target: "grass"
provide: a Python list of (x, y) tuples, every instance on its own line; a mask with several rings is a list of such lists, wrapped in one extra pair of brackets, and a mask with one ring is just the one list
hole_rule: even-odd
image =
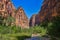
[(26, 38), (30, 38), (31, 36), (31, 34), (25, 33), (17, 33), (15, 34), (0, 34), (0, 40), (24, 40)]

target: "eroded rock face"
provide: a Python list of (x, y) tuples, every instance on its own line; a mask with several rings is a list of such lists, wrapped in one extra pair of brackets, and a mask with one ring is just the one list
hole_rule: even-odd
[[(33, 22), (30, 22), (34, 24), (31, 25), (35, 25), (37, 24), (38, 25), (43, 22), (48, 21), (46, 20), (50, 21), (54, 18), (52, 17), (59, 16), (60, 16), (60, 0), (44, 0), (43, 4), (41, 8), (41, 11), (37, 14), (35, 22), (35, 24)], [(32, 21), (33, 19), (34, 18), (30, 19)]]
[(0, 0), (0, 14), (2, 14), (2, 16), (6, 16), (11, 15), (9, 16), (14, 16), (14, 10), (16, 10), (14, 6), (11, 2), (10, 0)]
[[(15, 12), (14, 11), (16, 10), (14, 6), (11, 2), (10, 0), (0, 0), (0, 14), (4, 19), (9, 17), (11, 17), (9, 16), (14, 17)], [(12, 22), (9, 24), (14, 24)], [(7, 22), (7, 24), (8, 24), (8, 23)]]
[(17, 12), (14, 6), (11, 2), (11, 0), (0, 0), (0, 15), (4, 16), (2, 17), (6, 17), (10, 16), (14, 18), (15, 18), (16, 21), (13, 23), (17, 25), (15, 26), (22, 26), (20, 27), (25, 28), (29, 26), (29, 22), (27, 16), (25, 14), (24, 10), (22, 8), (18, 8)]
[(33, 14), (35, 15), (31, 15), (33, 16), (31, 17), (29, 22), (29, 26), (35, 26), (36, 18), (36, 14)]
[(0, 0), (0, 15), (4, 16), (5, 8), (5, 4), (4, 0)]
[[(40, 23), (45, 21), (48, 20), (50, 21), (54, 18), (52, 17), (59, 16), (60, 16), (60, 10), (59, 12), (60, 8), (59, 4), (60, 6), (60, 1), (58, 0), (45, 0), (43, 3), (42, 8), (41, 6), (41, 10), (37, 15), (39, 16), (37, 20), (35, 21), (37, 22), (41, 22)], [(40, 20), (41, 21), (39, 21), (39, 20)]]
[(16, 24), (17, 26), (21, 26), (23, 28), (28, 28), (29, 26), (29, 22), (27, 17), (22, 7), (18, 8), (16, 15)]

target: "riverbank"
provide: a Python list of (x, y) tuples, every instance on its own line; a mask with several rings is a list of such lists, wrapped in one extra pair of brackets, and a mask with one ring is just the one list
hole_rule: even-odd
[(26, 38), (30, 38), (32, 36), (30, 34), (26, 33), (17, 33), (15, 34), (0, 34), (0, 40), (24, 40)]

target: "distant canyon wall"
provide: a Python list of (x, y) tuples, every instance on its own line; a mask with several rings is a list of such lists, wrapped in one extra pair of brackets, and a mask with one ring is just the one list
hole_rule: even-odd
[[(41, 25), (39, 24), (41, 23), (48, 20), (49, 21), (50, 21), (54, 18), (52, 17), (59, 16), (60, 16), (60, 0), (44, 0), (43, 4), (42, 5), (41, 9), (38, 14), (35, 14), (37, 15), (33, 18), (34, 14), (30, 20), (30, 25), (31, 26), (35, 25), (33, 26), (37, 25)], [(32, 20), (34, 21), (32, 22), (31, 23)], [(32, 23), (33, 25), (31, 25)]]

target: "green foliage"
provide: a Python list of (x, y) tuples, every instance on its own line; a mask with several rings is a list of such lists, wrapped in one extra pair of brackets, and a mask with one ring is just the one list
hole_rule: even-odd
[[(13, 22), (14, 23), (15, 21), (15, 19), (13, 17), (9, 16), (8, 16), (6, 20), (5, 18), (5, 22), (6, 24), (4, 25), (9, 26), (11, 26)], [(14, 25), (14, 24), (13, 24), (13, 25)]]
[[(18, 36), (19, 38), (25, 39), (25, 37), (31, 37), (31, 35), (36, 33), (36, 34), (40, 34), (40, 36), (42, 36), (46, 34), (46, 29), (42, 27), (39, 26), (35, 26), (28, 29), (22, 29), (21, 27), (16, 27), (16, 26), (0, 26), (0, 33), (2, 37), (2, 40), (4, 40), (4, 39), (8, 40), (9, 39), (9, 40), (14, 40), (14, 39), (16, 40)], [(3, 35), (5, 35), (4, 37)], [(3, 38), (5, 38), (3, 39)]]
[(0, 35), (0, 40), (18, 40), (14, 37), (13, 37), (5, 35)]
[(37, 33), (35, 34), (40, 34), (40, 36), (42, 36), (46, 34), (47, 33), (47, 29), (43, 27), (39, 26), (35, 26), (30, 29), (33, 31), (30, 31), (34, 34)]
[(54, 37), (60, 37), (60, 17), (54, 17), (54, 20), (48, 24), (48, 34)]
[(48, 25), (48, 21), (46, 21), (42, 23), (41, 22), (40, 26), (46, 28)]
[[(16, 34), (0, 34), (0, 40), (24, 40), (26, 38), (30, 38), (30, 35), (29, 35), (25, 33), (18, 33)], [(25, 36), (25, 34), (26, 34), (26, 35)]]
[(5, 17), (1, 15), (3, 14), (1, 13), (0, 13), (0, 25), (3, 26), (11, 26), (13, 22), (14, 24), (15, 20), (12, 16)]
[[(40, 26), (47, 29), (47, 34), (48, 34), (48, 36), (50, 36), (52, 38), (51, 40), (55, 39), (54, 40), (56, 39), (59, 40), (60, 37), (60, 16), (57, 16), (53, 18), (53, 20), (49, 22), (49, 21), (43, 22), (42, 24), (40, 24)], [(57, 39), (58, 38), (58, 39)]]
[(13, 33), (17, 33), (21, 31), (21, 28), (20, 27), (12, 26), (0, 26), (0, 33), (3, 34)]
[(3, 19), (1, 12), (0, 15), (0, 25), (4, 24), (3, 23), (4, 17)]

